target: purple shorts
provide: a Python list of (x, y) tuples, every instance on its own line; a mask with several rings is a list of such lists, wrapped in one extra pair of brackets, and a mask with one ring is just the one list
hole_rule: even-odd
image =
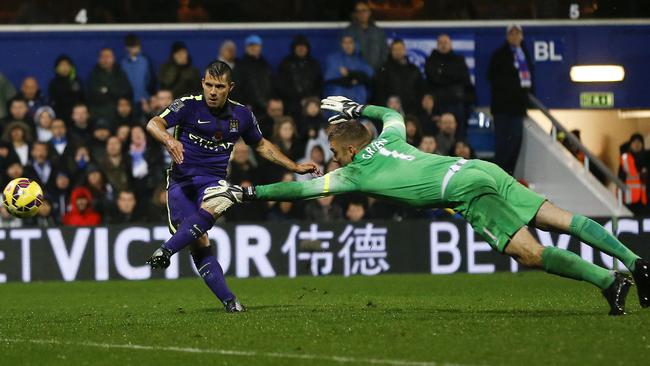
[(168, 222), (170, 232), (174, 234), (184, 219), (196, 213), (201, 205), (205, 189), (209, 187), (218, 185), (219, 180), (226, 179), (222, 177), (210, 176), (194, 176), (186, 180), (178, 181), (173, 180), (168, 173), (167, 196)]

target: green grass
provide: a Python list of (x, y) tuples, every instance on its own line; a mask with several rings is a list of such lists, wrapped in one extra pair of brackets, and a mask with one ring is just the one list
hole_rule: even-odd
[[(0, 284), (0, 365), (293, 365), (371, 364), (405, 365), (450, 363), (464, 365), (577, 365), (581, 364), (634, 365), (647, 364), (650, 354), (650, 309), (641, 310), (634, 288), (628, 298), (628, 316), (608, 317), (606, 302), (593, 286), (540, 273), (432, 276), (426, 275), (384, 275), (376, 277), (287, 278), (230, 280), (231, 287), (250, 310), (243, 314), (225, 314), (199, 278), (173, 281)], [(224, 351), (241, 351), (246, 354), (228, 354)], [(157, 349), (137, 346), (162, 347)]]

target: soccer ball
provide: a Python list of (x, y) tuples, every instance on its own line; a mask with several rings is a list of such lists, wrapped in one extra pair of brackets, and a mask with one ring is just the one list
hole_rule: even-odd
[(3, 192), (3, 204), (11, 215), (21, 218), (28, 218), (36, 215), (43, 200), (43, 193), (41, 188), (38, 183), (26, 178), (16, 178), (7, 184)]

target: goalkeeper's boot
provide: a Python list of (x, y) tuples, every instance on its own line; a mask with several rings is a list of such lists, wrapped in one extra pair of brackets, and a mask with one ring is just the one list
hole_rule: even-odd
[(625, 303), (626, 297), (632, 284), (632, 283), (629, 277), (619, 272), (615, 272), (615, 282), (606, 289), (602, 290), (602, 293), (610, 305), (610, 310), (609, 315), (617, 316), (618, 315), (625, 315)]
[(645, 308), (650, 306), (650, 262), (644, 259), (639, 258), (635, 262), (635, 269), (632, 273), (638, 293), (640, 305)]
[(245, 312), (246, 308), (236, 299), (238, 298), (234, 298), (232, 299), (226, 300), (224, 304), (225, 311), (230, 313), (241, 312)]
[(158, 248), (146, 262), (146, 263), (150, 265), (152, 269), (166, 269), (170, 264), (170, 258), (173, 252), (163, 247)]

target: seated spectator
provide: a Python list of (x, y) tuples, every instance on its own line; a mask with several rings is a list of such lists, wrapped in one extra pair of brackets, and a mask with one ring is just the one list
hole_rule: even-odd
[(405, 122), (406, 136), (406, 141), (413, 146), (419, 146), (421, 138), (421, 132), (419, 120), (414, 116), (406, 116)]
[(91, 141), (88, 147), (90, 154), (96, 162), (104, 161), (105, 155), (106, 143), (108, 139), (112, 135), (110, 123), (104, 119), (100, 119), (96, 121)]
[(5, 173), (6, 178), (5, 181), (8, 182), (12, 180), (17, 178), (24, 177), (24, 168), (19, 161), (13, 161), (8, 163), (7, 166)]
[(158, 144), (150, 144), (147, 139), (147, 134), (142, 126), (136, 125), (130, 129), (130, 142), (128, 148), (131, 164), (131, 176), (133, 177), (134, 191), (138, 197), (149, 194), (155, 187), (160, 182), (164, 180), (162, 172), (163, 168), (162, 154)]
[(620, 164), (618, 174), (619, 178), (627, 184), (627, 190), (623, 195), (623, 199), (626, 206), (636, 215), (644, 215), (648, 213), (647, 198), (647, 191), (649, 164), (648, 153), (645, 149), (644, 140), (643, 136), (636, 132), (623, 147), (620, 157)]
[(301, 102), (304, 98), (314, 96), (320, 96), (322, 85), (322, 74), (319, 62), (310, 54), (311, 48), (309, 41), (304, 35), (297, 35), (293, 39), (290, 49), (290, 54), (283, 59), (278, 70), (278, 90), (285, 104), (288, 113), (296, 119), (300, 115), (301, 107)]
[(232, 159), (230, 160), (229, 167), (229, 181), (235, 184), (241, 185), (241, 182), (246, 181), (252, 182), (252, 184), (256, 184), (257, 180), (257, 175), (256, 166), (251, 159), (251, 154), (249, 146), (242, 141), (238, 141), (235, 145), (233, 149)]
[(440, 118), (440, 114), (437, 108), (437, 105), (432, 94), (424, 94), (421, 100), (421, 107), (419, 117), (423, 134), (432, 135), (436, 135), (438, 131), (437, 125)]
[(72, 113), (73, 106), (84, 101), (84, 93), (82, 84), (76, 73), (76, 68), (70, 58), (66, 55), (59, 55), (55, 62), (55, 76), (50, 82), (48, 88), (48, 94), (50, 98), (50, 104), (55, 110), (57, 115), (67, 119)]
[(459, 140), (455, 142), (453, 156), (462, 157), (460, 158), (469, 159), (476, 159), (476, 156), (473, 150), (466, 140)]
[(89, 76), (87, 95), (88, 106), (94, 118), (105, 118), (111, 122), (115, 117), (117, 101), (121, 97), (127, 97), (130, 101), (133, 97), (133, 91), (127, 76), (118, 64), (115, 63), (115, 57), (112, 49), (108, 48), (102, 48), (99, 53), (98, 62)]
[(363, 104), (367, 103), (369, 96), (368, 86), (373, 76), (373, 69), (360, 57), (355, 49), (355, 43), (353, 37), (344, 35), (341, 39), (341, 50), (329, 55), (327, 61), (325, 71), (325, 95), (336, 95), (345, 96), (359, 103)]
[(455, 142), (456, 130), (457, 124), (454, 115), (450, 113), (444, 113), (441, 117), (438, 123), (438, 129), (439, 131), (435, 138), (438, 145), (438, 154), (443, 155), (451, 155)]
[(423, 135), (422, 138), (418, 147), (419, 150), (424, 152), (426, 153), (435, 154), (437, 149), (437, 143), (434, 135)]
[(181, 96), (195, 93), (201, 91), (201, 74), (199, 70), (192, 65), (192, 59), (184, 42), (177, 41), (173, 43), (168, 61), (161, 66), (159, 72), (159, 82), (160, 88), (171, 90), (174, 98), (180, 98)]
[(15, 97), (10, 100), (9, 105), (9, 112), (8, 116), (3, 119), (0, 123), (0, 134), (2, 134), (8, 125), (12, 122), (21, 122), (28, 126), (30, 131), (34, 131), (34, 123), (32, 118), (30, 117), (27, 102), (24, 98), (20, 97)]
[[(8, 114), (7, 105), (10, 100), (16, 96), (16, 90), (13, 84), (6, 78), (4, 74), (0, 73), (0, 121), (4, 119)], [(0, 127), (0, 133), (2, 132)]]
[(118, 126), (115, 135), (118, 138), (122, 144), (122, 146), (127, 146), (129, 142), (130, 138), (130, 134), (131, 128), (129, 125), (125, 125), (123, 124)]
[(93, 163), (87, 167), (87, 174), (85, 178), (84, 185), (89, 190), (92, 195), (94, 209), (98, 212), (103, 213), (107, 212), (113, 204), (114, 192), (113, 188), (107, 181), (103, 173)]
[(282, 116), (276, 120), (272, 137), (272, 140), (286, 156), (295, 161), (298, 160), (304, 156), (304, 146), (299, 139), (297, 133), (296, 126), (292, 117), (288, 116)]
[(28, 113), (29, 117), (33, 119), (36, 110), (42, 106), (46, 104), (45, 98), (42, 93), (36, 78), (32, 76), (27, 76), (23, 81), (18, 96), (26, 100), (28, 107)]
[(350, 200), (346, 209), (345, 216), (346, 219), (351, 222), (358, 222), (366, 219), (367, 201), (366, 197), (357, 197), (357, 198)]
[[(71, 140), (75, 144), (84, 145), (88, 146), (91, 142), (92, 136), (92, 130), (89, 109), (85, 104), (79, 103), (73, 107), (71, 118), (72, 124), (68, 132)], [(108, 121), (104, 116), (103, 120)]]
[[(314, 162), (318, 167), (319, 171), (324, 171), (325, 165), (325, 155), (324, 150), (322, 146), (318, 144), (313, 144), (308, 154), (303, 158), (298, 161), (298, 163)], [(303, 175), (295, 174), (295, 181), (303, 181), (308, 180), (314, 177), (310, 174), (305, 174)]]
[(246, 105), (250, 106), (254, 113), (258, 114), (263, 112), (267, 103), (274, 93), (272, 79), (273, 72), (271, 67), (262, 54), (262, 39), (258, 36), (253, 34), (248, 36), (245, 40), (245, 55), (238, 61), (237, 66), (233, 71), (232, 77), (237, 86), (232, 92), (232, 99)]
[(417, 113), (419, 109), (420, 96), (423, 92), (424, 88), (424, 82), (419, 69), (408, 60), (405, 44), (401, 39), (395, 39), (391, 44), (389, 57), (377, 73), (375, 81), (375, 93), (374, 100), (380, 105), (393, 96), (397, 96), (401, 101), (403, 108), (402, 114), (407, 113)]
[[(290, 201), (288, 202), (269, 202), (270, 209), (268, 215), (268, 221), (279, 221), (296, 220), (301, 218), (302, 202), (298, 201)], [(286, 172), (279, 181), (285, 182), (289, 182), (294, 181), (294, 175), (290, 172)]]
[(52, 206), (52, 216), (57, 224), (61, 224), (63, 218), (66, 212), (71, 189), (70, 179), (66, 173), (60, 170), (55, 177), (55, 188), (46, 195), (50, 199)]
[(4, 186), (3, 182), (6, 183), (4, 181), (6, 169), (7, 169), (9, 165), (15, 162), (20, 165), (19, 159), (11, 146), (9, 142), (0, 139), (0, 188)]
[(2, 135), (2, 139), (10, 143), (10, 147), (18, 158), (21, 165), (23, 166), (27, 165), (29, 158), (30, 146), (32, 139), (31, 133), (29, 127), (23, 122), (14, 121), (8, 124)]
[(123, 190), (118, 192), (117, 197), (116, 204), (111, 215), (110, 215), (108, 220), (110, 224), (124, 224), (142, 221), (136, 211), (137, 200), (134, 192), (129, 190)]
[(101, 224), (101, 216), (92, 206), (92, 196), (89, 190), (85, 187), (79, 186), (72, 191), (70, 198), (71, 207), (70, 211), (66, 213), (62, 221), (63, 225), (72, 226), (95, 226)]
[(327, 127), (327, 120), (323, 115), (320, 106), (320, 99), (316, 97), (309, 97), (302, 100), (302, 114), (298, 128), (300, 137), (305, 141), (309, 139), (313, 139), (318, 137), (319, 131)]
[(99, 163), (100, 168), (106, 177), (109, 184), (117, 191), (130, 189), (131, 185), (131, 176), (130, 159), (122, 153), (122, 143), (118, 137), (112, 136), (107, 140), (106, 147), (106, 152), (105, 159)]
[(263, 136), (267, 137), (272, 135), (274, 130), (275, 121), (280, 117), (284, 116), (284, 106), (282, 100), (278, 98), (272, 98), (268, 100), (266, 106), (265, 113), (259, 121), (259, 126)]
[(162, 113), (173, 101), (173, 94), (171, 90), (167, 89), (160, 89), (156, 94), (157, 101), (158, 105), (156, 110), (155, 108), (154, 111), (155, 115), (158, 115)]
[[(167, 191), (164, 186), (158, 186), (153, 192), (151, 199), (147, 205), (143, 207), (145, 211), (147, 221), (153, 223), (168, 223), (167, 200)], [(231, 209), (237, 207), (242, 205), (236, 205), (238, 206), (231, 207)]]
[(234, 70), (236, 63), (237, 48), (235, 43), (231, 40), (227, 40), (223, 41), (220, 47), (217, 59), (227, 64), (230, 68)]
[(36, 110), (35, 115), (36, 135), (37, 141), (42, 142), (48, 142), (52, 137), (52, 132), (51, 130), (52, 122), (56, 117), (55, 111), (51, 107), (47, 106), (42, 106)]
[(57, 167), (55, 167), (49, 159), (48, 152), (48, 147), (46, 143), (40, 142), (34, 142), (31, 149), (31, 159), (29, 164), (25, 168), (25, 175), (34, 179), (42, 188), (46, 194), (54, 190), (56, 185), (55, 183), (57, 172)]
[[(153, 65), (147, 56), (143, 55), (140, 39), (136, 34), (130, 33), (125, 36), (124, 42), (127, 53), (120, 63), (122, 69), (125, 73), (133, 90), (133, 98), (127, 100), (137, 106), (140, 106), (143, 101), (147, 101), (155, 89), (156, 78), (153, 69)], [(139, 117), (141, 116), (140, 109), (135, 114)], [(119, 113), (119, 104), (118, 106), (118, 115)]]
[(90, 150), (86, 146), (82, 145), (75, 146), (74, 160), (66, 162), (69, 164), (65, 167), (65, 171), (69, 172), (72, 179), (75, 184), (82, 182), (87, 175), (89, 171), (90, 166), (93, 161), (92, 156)]
[(402, 103), (400, 97), (395, 95), (391, 95), (386, 101), (386, 106), (391, 109), (399, 113), (403, 116), (404, 116), (404, 110), (402, 107)]
[(61, 119), (55, 119), (52, 123), (52, 137), (48, 143), (49, 149), (51, 153), (50, 156), (54, 162), (62, 167), (67, 165), (66, 161), (74, 159), (75, 148), (74, 144), (69, 142), (65, 122)]
[(121, 125), (135, 125), (136, 119), (134, 116), (133, 106), (131, 100), (124, 97), (120, 97), (117, 102), (116, 117), (114, 126)]
[(340, 205), (334, 201), (335, 196), (331, 195), (314, 200), (310, 200), (305, 203), (304, 212), (304, 219), (308, 221), (330, 222), (343, 220), (343, 211)]

